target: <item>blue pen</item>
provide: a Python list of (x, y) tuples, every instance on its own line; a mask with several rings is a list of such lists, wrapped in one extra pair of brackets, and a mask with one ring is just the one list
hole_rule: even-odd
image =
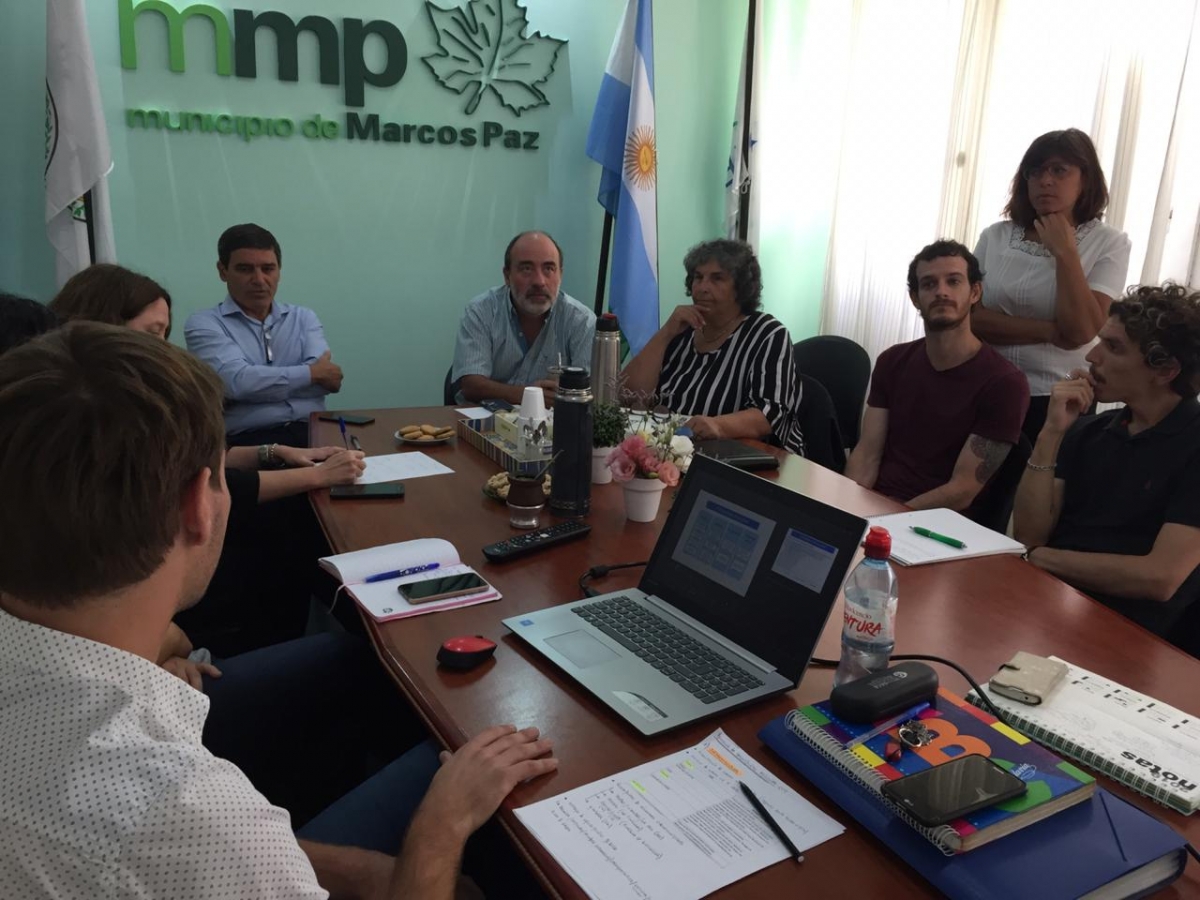
[(347, 435), (346, 424), (344, 418), (339, 416), (338, 423), (345, 448), (349, 450), (349, 445)]
[(400, 578), (436, 569), (440, 567), (440, 563), (431, 563), (405, 569), (386, 572), (370, 576), (364, 579), (364, 583), (371, 583)]

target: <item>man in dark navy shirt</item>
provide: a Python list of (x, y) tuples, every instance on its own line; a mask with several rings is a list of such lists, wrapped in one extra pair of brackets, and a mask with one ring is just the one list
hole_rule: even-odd
[[(1110, 315), (1087, 359), (1091, 369), (1076, 371), (1053, 387), (1046, 423), (1039, 435), (1015, 501), (1014, 534), (1030, 548), (1029, 560), (1160, 635), (1189, 644), (1197, 636), (1180, 633), (1179, 624), (1200, 593), (1200, 322), (1200, 295), (1177, 285), (1137, 287), (1110, 307)], [(1093, 402), (1124, 402), (1123, 408), (1080, 418)]]

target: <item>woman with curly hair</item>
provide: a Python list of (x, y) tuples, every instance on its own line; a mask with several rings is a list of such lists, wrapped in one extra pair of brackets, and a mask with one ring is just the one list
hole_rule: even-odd
[(639, 397), (654, 395), (671, 411), (691, 416), (687, 424), (697, 439), (744, 438), (767, 440), (803, 456), (803, 439), (797, 418), (801, 389), (795, 366), (791, 338), (782, 323), (760, 310), (762, 287), (761, 269), (751, 247), (744, 242), (722, 239), (703, 242), (691, 248), (684, 258), (685, 288), (693, 303), (677, 306), (666, 322), (624, 370), (624, 391)]

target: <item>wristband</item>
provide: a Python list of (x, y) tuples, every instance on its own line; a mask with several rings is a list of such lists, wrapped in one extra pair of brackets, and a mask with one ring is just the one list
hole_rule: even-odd
[(259, 469), (266, 468), (269, 466), (271, 457), (271, 451), (269, 446), (264, 444), (259, 446), (257, 450)]

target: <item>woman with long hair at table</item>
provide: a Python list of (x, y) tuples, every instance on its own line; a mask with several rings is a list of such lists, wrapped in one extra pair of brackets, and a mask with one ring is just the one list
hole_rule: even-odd
[(1110, 302), (1124, 292), (1130, 249), (1128, 235), (1100, 221), (1109, 199), (1105, 176), (1092, 140), (1083, 132), (1073, 128), (1039, 135), (1027, 149), (1012, 180), (1004, 219), (984, 229), (974, 251), (984, 271), (983, 295), (972, 316), (972, 330), (1025, 373), (1030, 383), (1031, 404), (1022, 430), (1033, 443), (1045, 420), (1052, 385), (1071, 371), (1085, 366), (1084, 357), (1107, 319)]

